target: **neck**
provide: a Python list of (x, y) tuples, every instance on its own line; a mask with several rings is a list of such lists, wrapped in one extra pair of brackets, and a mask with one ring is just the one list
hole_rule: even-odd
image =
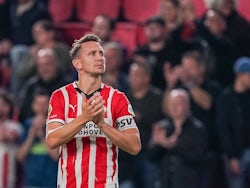
[(79, 82), (78, 80), (77, 84), (80, 90), (82, 90), (84, 93), (89, 94), (93, 93), (94, 92), (100, 88), (101, 86), (101, 76), (92, 77), (86, 76), (85, 75), (80, 77), (79, 78)]
[(150, 50), (154, 51), (155, 52), (159, 51), (164, 48), (165, 42), (165, 40), (160, 40), (162, 41), (154, 42), (150, 42), (149, 45)]
[(237, 77), (234, 83), (234, 90), (238, 93), (242, 93), (246, 91), (247, 90), (245, 86), (244, 86), (240, 80), (241, 79), (237, 79)]

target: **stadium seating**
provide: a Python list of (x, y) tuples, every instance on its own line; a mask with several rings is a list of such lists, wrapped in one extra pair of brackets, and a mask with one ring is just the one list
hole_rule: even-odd
[(69, 21), (72, 16), (74, 6), (75, 2), (75, 0), (64, 0), (63, 3), (59, 0), (49, 0), (48, 4), (48, 8), (54, 22)]
[(205, 12), (207, 8), (204, 0), (193, 0), (195, 12), (195, 14), (198, 18), (202, 17)]
[(148, 18), (156, 14), (160, 3), (160, 0), (123, 0), (123, 9), (124, 17), (126, 20), (135, 22), (142, 23)]
[(116, 20), (118, 18), (120, 10), (121, 1), (119, 0), (107, 0), (103, 1), (95, 0), (76, 0), (76, 13), (77, 17), (79, 20), (88, 22), (92, 23), (94, 19), (97, 15), (103, 14), (107, 15)]
[(128, 56), (131, 56), (132, 53), (135, 49), (137, 45), (137, 41), (138, 39), (137, 34), (138, 28), (136, 23), (126, 23), (120, 22), (116, 24), (116, 28), (114, 32), (113, 40), (114, 40), (118, 41), (124, 45), (127, 50), (128, 54)]
[(238, 0), (237, 3), (238, 7), (237, 7), (240, 14), (243, 16), (250, 22), (250, 0)]
[(76, 38), (77, 39), (78, 39), (86, 33), (90, 31), (90, 24), (79, 22), (76, 23), (72, 22), (69, 22), (65, 23), (56, 23), (55, 26), (56, 28), (62, 36), (62, 38), (70, 47)]

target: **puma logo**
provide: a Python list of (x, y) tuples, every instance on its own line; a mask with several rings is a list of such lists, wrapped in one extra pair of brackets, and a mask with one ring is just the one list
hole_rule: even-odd
[(69, 104), (69, 106), (73, 111), (74, 113), (76, 108), (77, 105), (74, 105), (74, 106), (71, 104)]

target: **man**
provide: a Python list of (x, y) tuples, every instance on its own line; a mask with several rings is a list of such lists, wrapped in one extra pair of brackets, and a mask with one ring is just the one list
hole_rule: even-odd
[(246, 181), (250, 179), (250, 123), (250, 80), (250, 57), (241, 57), (235, 62), (234, 69), (235, 75), (236, 73), (235, 80), (233, 86), (226, 88), (221, 95), (218, 102), (217, 117), (217, 125), (219, 128), (219, 133), (222, 143), (222, 145), (226, 160), (226, 174), (228, 178), (228, 182), (229, 188), (237, 188), (250, 187), (246, 185)]
[(32, 104), (34, 91), (38, 88), (43, 88), (47, 90), (50, 95), (53, 91), (70, 82), (69, 81), (68, 77), (63, 74), (59, 62), (58, 57), (53, 49), (47, 48), (45, 49), (40, 49), (37, 54), (36, 61), (36, 75), (25, 82), (20, 95), (20, 101), (22, 101), (20, 109), (20, 119), (22, 122), (27, 118), (33, 117), (34, 113), (31, 108)]
[(166, 92), (164, 96), (163, 104), (163, 108), (166, 118), (156, 123), (153, 128), (152, 137), (151, 159), (155, 160), (160, 163), (160, 188), (180, 188), (184, 187), (193, 188), (201, 188), (201, 182), (204, 158), (207, 147), (207, 133), (204, 124), (193, 116), (190, 114), (190, 101), (188, 92), (183, 89), (173, 89), (170, 93)]
[[(59, 153), (57, 149), (52, 150), (48, 148), (45, 139), (45, 128), (47, 113), (48, 113), (49, 99), (50, 96), (47, 90), (40, 89), (36, 89), (32, 103), (32, 108), (35, 114), (33, 117), (26, 119), (23, 125), (24, 131), (21, 137), (20, 141), (20, 145), (18, 149), (17, 156), (17, 160), (22, 164), (23, 168), (24, 175), (22, 177), (24, 187), (49, 188), (56, 188), (56, 182), (57, 162)], [(37, 172), (40, 172), (38, 177)]]
[(51, 96), (46, 132), (46, 139), (47, 143), (50, 148), (56, 148), (60, 146), (60, 154), (58, 170), (58, 183), (57, 187), (64, 188), (82, 187), (95, 188), (99, 187), (112, 188), (118, 187), (118, 167), (117, 160), (119, 148), (131, 154), (135, 155), (140, 151), (141, 147), (139, 132), (134, 119), (134, 113), (128, 100), (124, 94), (106, 85), (102, 84), (101, 76), (105, 71), (105, 60), (103, 48), (101, 46), (101, 41), (96, 35), (88, 34), (75, 42), (70, 53), (73, 60), (73, 66), (77, 69), (79, 81), (76, 81), (57, 90)]
[(148, 19), (145, 23), (145, 33), (147, 41), (144, 45), (140, 46), (136, 49), (133, 57), (135, 62), (141, 62), (149, 64), (152, 68), (152, 77), (151, 81), (152, 85), (159, 88), (163, 90), (165, 89), (166, 85), (163, 74), (163, 67), (165, 63), (169, 63), (173, 66), (179, 64), (180, 60), (180, 56), (183, 50), (182, 47), (182, 42), (174, 40), (175, 39), (169, 37), (166, 33), (165, 24), (166, 24), (162, 17), (154, 16)]

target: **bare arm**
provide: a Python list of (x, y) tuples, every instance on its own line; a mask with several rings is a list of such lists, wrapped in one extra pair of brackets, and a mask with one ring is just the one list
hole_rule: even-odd
[(209, 110), (211, 108), (212, 104), (212, 98), (209, 93), (202, 89), (198, 87), (194, 87), (190, 89), (190, 92), (194, 101), (205, 110)]
[(99, 127), (104, 134), (110, 139), (112, 143), (119, 147), (121, 149), (133, 155), (134, 155), (138, 154), (141, 149), (141, 144), (139, 132), (137, 128), (132, 128), (121, 131), (105, 123), (102, 123)]
[[(81, 115), (76, 118), (72, 121), (64, 125), (58, 122), (53, 122), (48, 124), (46, 130), (46, 142), (49, 148), (53, 149), (58, 147), (69, 142), (82, 128), (87, 122), (91, 121), (94, 117), (102, 112), (103, 112), (103, 102), (102, 98), (99, 93), (94, 95), (94, 96), (90, 98), (86, 103), (85, 99), (85, 95), (83, 98), (83, 111)], [(95, 103), (92, 102), (95, 101)]]

